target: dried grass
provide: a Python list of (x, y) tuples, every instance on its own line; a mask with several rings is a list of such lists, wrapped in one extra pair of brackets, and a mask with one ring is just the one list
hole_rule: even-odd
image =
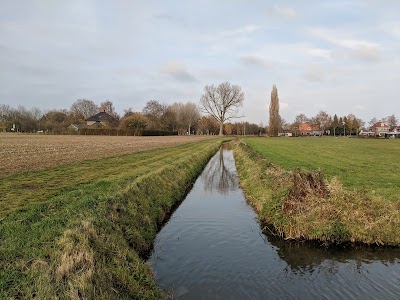
[(209, 136), (171, 136), (149, 137), (125, 136), (83, 136), (67, 135), (63, 136), (51, 135), (19, 134), (0, 134), (0, 178), (16, 173), (35, 170), (73, 162), (96, 159), (158, 148), (164, 148), (197, 141), (213, 138)]

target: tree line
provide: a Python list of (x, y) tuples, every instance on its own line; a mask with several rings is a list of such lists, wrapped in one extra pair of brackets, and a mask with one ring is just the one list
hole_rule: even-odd
[[(168, 105), (157, 100), (149, 100), (141, 111), (134, 111), (130, 108), (124, 110), (122, 117), (116, 112), (112, 101), (106, 100), (98, 105), (91, 100), (85, 99), (79, 99), (74, 102), (69, 109), (59, 109), (44, 111), (36, 107), (28, 109), (23, 106), (15, 108), (0, 103), (0, 131), (27, 132), (43, 132), (57, 134), (72, 133), (71, 124), (85, 124), (86, 119), (102, 111), (107, 112), (114, 119), (107, 127), (128, 133), (138, 135), (145, 130), (161, 133), (170, 132), (183, 135), (200, 134), (224, 134), (224, 129), (230, 134), (234, 132), (243, 132), (242, 127), (247, 128), (247, 133), (260, 132), (258, 125), (249, 123), (238, 124), (234, 123), (225, 124), (228, 120), (237, 117), (236, 113), (244, 100), (244, 95), (239, 86), (225, 82), (218, 85), (207, 85), (201, 98), (200, 105), (190, 102), (185, 103), (177, 102)], [(202, 116), (201, 112), (208, 114)]]
[(279, 111), (279, 102), (278, 91), (276, 85), (273, 85), (270, 102), (269, 111), (269, 123), (268, 132), (270, 136), (278, 136), (279, 133), (290, 132), (296, 135), (299, 129), (299, 124), (310, 124), (319, 125), (319, 126), (323, 134), (336, 136), (337, 135), (358, 135), (360, 131), (366, 131), (370, 127), (379, 122), (383, 122), (387, 124), (391, 127), (397, 126), (399, 121), (394, 114), (380, 119), (375, 118), (375, 117), (368, 122), (369, 127), (366, 127), (366, 123), (360, 118), (351, 113), (347, 115), (338, 117), (336, 113), (332, 116), (327, 113), (328, 112), (322, 110), (313, 117), (308, 117), (302, 113), (296, 116), (293, 122), (289, 123), (280, 116)]
[[(246, 122), (231, 122), (235, 118), (240, 118), (239, 110), (242, 106), (245, 98), (240, 86), (225, 82), (218, 85), (206, 85), (198, 105), (193, 102), (166, 104), (156, 100), (149, 100), (141, 111), (135, 111), (131, 108), (125, 109), (122, 117), (116, 112), (112, 101), (106, 100), (98, 105), (91, 100), (85, 99), (79, 99), (74, 102), (69, 109), (55, 109), (46, 111), (36, 107), (28, 109), (21, 105), (15, 108), (4, 104), (0, 104), (0, 132), (10, 131), (17, 132), (44, 132), (54, 134), (72, 133), (70, 124), (85, 124), (85, 119), (102, 111), (106, 112), (113, 117), (113, 121), (108, 125), (111, 128), (135, 135), (139, 135), (145, 130), (163, 132), (171, 132), (182, 135), (200, 134), (217, 135), (215, 134), (242, 135), (246, 134), (255, 135), (268, 134), (275, 137), (282, 132), (290, 131), (294, 134), (301, 123), (318, 124), (323, 132), (331, 135), (358, 134), (360, 130), (366, 130), (366, 125), (364, 121), (353, 114), (345, 116), (329, 115), (325, 110), (312, 117), (308, 117), (304, 114), (297, 115), (292, 123), (289, 123), (279, 115), (279, 100), (277, 87), (273, 84), (269, 110), (269, 125), (265, 127), (261, 124), (257, 124)], [(381, 121), (393, 126), (398, 125), (398, 120), (394, 114), (379, 120), (374, 118), (369, 122), (369, 126)]]

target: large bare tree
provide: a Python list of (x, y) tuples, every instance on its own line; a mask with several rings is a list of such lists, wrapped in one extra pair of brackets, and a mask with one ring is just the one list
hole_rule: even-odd
[(85, 99), (79, 99), (73, 103), (70, 108), (71, 112), (75, 115), (80, 115), (84, 118), (87, 118), (98, 113), (98, 108), (96, 104), (93, 101)]
[(201, 110), (211, 115), (218, 122), (220, 127), (219, 131), (219, 135), (222, 136), (223, 134), (223, 126), (226, 121), (233, 118), (238, 118), (238, 110), (243, 104), (244, 98), (244, 94), (241, 90), (241, 87), (237, 85), (233, 85), (227, 81), (216, 86), (214, 85), (207, 85), (204, 89), (204, 94), (201, 96), (200, 103)]
[(281, 120), (279, 112), (279, 100), (278, 93), (276, 85), (273, 85), (273, 88), (271, 94), (271, 99), (269, 109), (269, 135), (272, 136), (278, 136), (279, 130), (281, 124)]

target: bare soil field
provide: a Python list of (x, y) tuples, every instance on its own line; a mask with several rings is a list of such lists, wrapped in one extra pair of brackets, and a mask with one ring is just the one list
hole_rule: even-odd
[(13, 174), (21, 172), (34, 170), (74, 162), (97, 159), (107, 157), (152, 149), (169, 147), (190, 142), (200, 141), (205, 139), (216, 138), (209, 136), (180, 136), (146, 137), (122, 136), (94, 136), (46, 135), (24, 134), (0, 134), (0, 178)]

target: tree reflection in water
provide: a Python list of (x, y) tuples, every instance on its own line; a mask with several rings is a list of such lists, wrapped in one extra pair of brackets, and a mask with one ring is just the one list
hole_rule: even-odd
[(224, 143), (219, 150), (219, 155), (212, 158), (207, 166), (201, 176), (204, 182), (205, 190), (208, 191), (212, 191), (216, 190), (221, 193), (225, 194), (238, 188), (238, 180), (237, 175), (235, 171), (235, 164), (233, 158), (231, 159), (224, 158), (224, 152), (231, 149), (230, 143)]
[(340, 264), (346, 264), (347, 271), (353, 274), (353, 278), (367, 276), (370, 271), (373, 264), (380, 262), (386, 266), (398, 264), (400, 261), (400, 249), (389, 247), (375, 247), (360, 245), (333, 246), (325, 247), (314, 241), (292, 241), (282, 240), (281, 238), (269, 235), (264, 237), (265, 243), (270, 243), (275, 249), (280, 258), (285, 261), (288, 265), (280, 276), (284, 279), (290, 280), (291, 278), (300, 276), (310, 282), (317, 278), (322, 274), (326, 277), (333, 276), (340, 271)]

